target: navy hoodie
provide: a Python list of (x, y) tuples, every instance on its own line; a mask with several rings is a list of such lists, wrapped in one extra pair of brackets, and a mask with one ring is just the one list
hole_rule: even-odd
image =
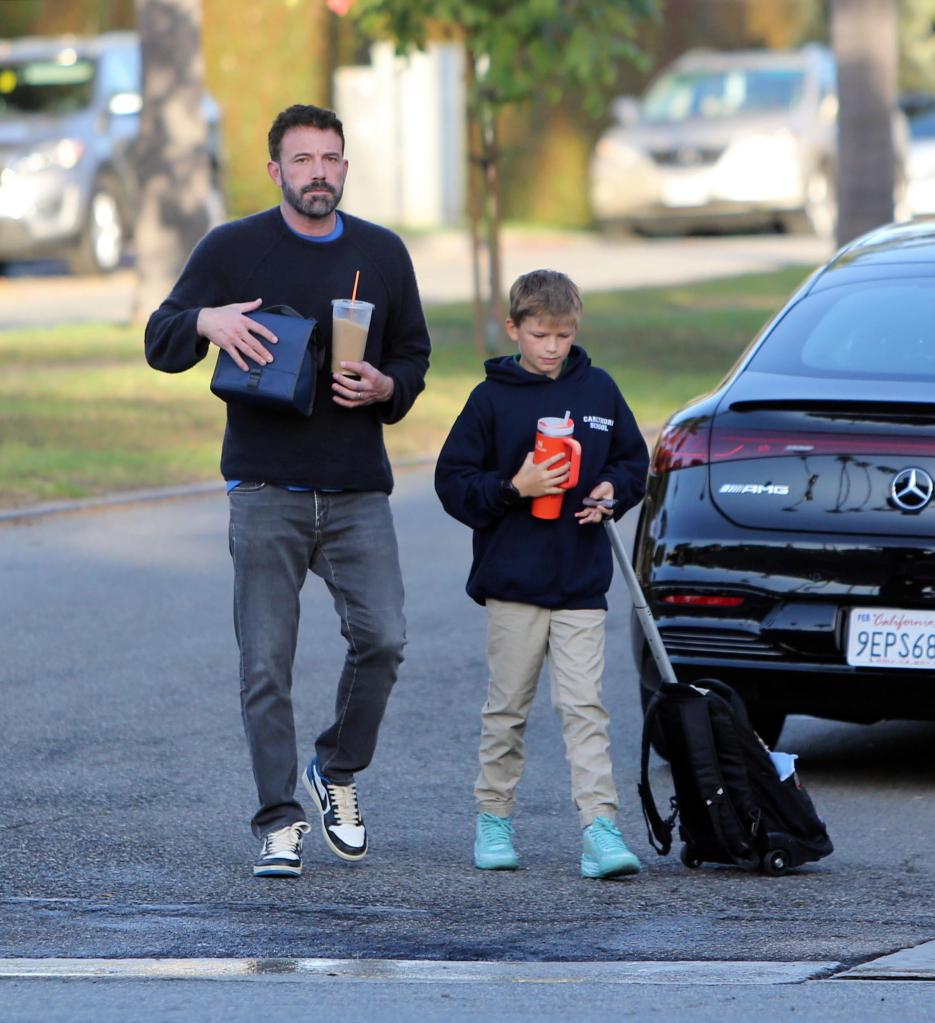
[[(486, 361), (486, 379), (474, 389), (443, 446), (436, 468), (435, 488), (447, 513), (473, 529), (473, 559), (466, 592), (481, 605), (489, 598), (561, 609), (604, 608), (613, 570), (610, 543), (600, 524), (580, 524), (573, 514), (598, 482), (611, 481), (618, 501), (615, 518), (642, 499), (648, 465), (647, 447), (633, 416), (612, 377), (592, 364), (584, 350), (574, 345), (558, 379), (526, 371), (512, 355)], [(549, 521), (533, 518), (528, 499), (518, 506), (508, 506), (501, 493), (500, 482), (512, 478), (533, 449), (538, 419), (545, 416), (563, 417), (568, 410), (575, 423), (574, 436), (583, 447), (579, 485), (565, 492), (560, 519)]]
[(262, 298), (264, 306), (287, 304), (302, 315), (316, 319), (329, 366), (332, 324), (331, 298), (349, 296), (359, 269), (359, 297), (375, 304), (364, 358), (396, 381), (390, 400), (356, 409), (345, 409), (332, 401), (331, 372), (318, 373), (314, 411), (308, 418), (271, 412), (241, 403), (229, 402), (221, 463), (224, 479), (259, 480), (274, 484), (352, 491), (392, 491), (393, 478), (383, 442), (382, 426), (402, 420), (424, 387), (430, 344), (411, 261), (402, 241), (392, 232), (342, 212), (342, 236), (330, 242), (309, 242), (288, 229), (278, 207), (214, 228), (196, 247), (172, 291), (150, 318), (145, 333), (146, 359), (153, 368), (170, 373), (188, 370), (207, 355), (210, 342), (195, 331), (200, 308)]

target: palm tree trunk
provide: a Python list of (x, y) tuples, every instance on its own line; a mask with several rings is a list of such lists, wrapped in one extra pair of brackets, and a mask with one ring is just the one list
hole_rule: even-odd
[(211, 189), (211, 174), (206, 123), (201, 105), (204, 88), (204, 65), (201, 48), (201, 0), (136, 0), (143, 61), (143, 105), (141, 114), (138, 161), (141, 189), (136, 231), (138, 282), (134, 305), (134, 320), (143, 321), (168, 293), (195, 244), (208, 229)]
[(837, 187), (838, 197), (837, 242), (842, 245), (871, 229), (892, 220), (894, 215), (895, 153), (893, 128), (897, 105), (896, 78), (898, 51), (898, 6), (896, 0), (831, 0), (831, 34), (837, 65), (839, 106)]

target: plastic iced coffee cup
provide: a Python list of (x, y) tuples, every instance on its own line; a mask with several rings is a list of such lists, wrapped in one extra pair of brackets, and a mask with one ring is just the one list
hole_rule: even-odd
[[(580, 443), (573, 438), (574, 422), (570, 417), (544, 417), (538, 420), (533, 460), (536, 464), (556, 455), (565, 453), (570, 463), (570, 476), (561, 486), (563, 490), (571, 489), (577, 485), (579, 477), (581, 453)], [(537, 496), (532, 502), (531, 512), (534, 517), (547, 520), (560, 518), (564, 494)]]
[(367, 301), (351, 299), (333, 299), (332, 352), (331, 366), (332, 372), (356, 379), (360, 375), (340, 366), (341, 361), (363, 361), (371, 317), (374, 305)]

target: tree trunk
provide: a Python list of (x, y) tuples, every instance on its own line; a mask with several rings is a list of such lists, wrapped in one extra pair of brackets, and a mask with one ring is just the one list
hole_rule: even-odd
[(503, 335), (503, 308), (501, 258), (501, 198), (499, 173), (501, 160), (497, 137), (497, 106), (484, 96), (484, 84), (478, 80), (476, 55), (468, 48), (466, 55), (468, 166), (468, 209), (471, 237), (472, 265), (474, 281), (474, 342), (479, 356), (494, 354), (500, 347)]
[[(475, 104), (469, 98), (466, 122), (467, 156), (467, 205), (470, 239), (473, 297), (473, 334), (475, 350), (482, 361), (486, 354), (484, 320), (485, 322), (482, 278), (481, 201), (482, 190), (481, 179), (482, 173), (480, 127)], [(465, 71), (468, 97), (473, 96), (476, 78), (476, 58), (469, 49), (465, 56)]]
[(892, 220), (894, 215), (895, 153), (893, 129), (897, 103), (896, 80), (898, 49), (898, 8), (896, 0), (832, 0), (831, 9), (832, 42), (836, 58), (839, 103), (837, 184), (838, 204), (837, 242), (842, 245), (871, 229)]
[(143, 105), (141, 114), (138, 165), (141, 184), (140, 204), (136, 227), (138, 281), (134, 309), (134, 321), (142, 321), (167, 295), (194, 246), (210, 226), (211, 172), (207, 141), (207, 129), (201, 103), (204, 87), (203, 61), (201, 49), (201, 0), (136, 0), (143, 61)]
[(500, 157), (497, 134), (497, 108), (490, 106), (486, 112), (487, 117), (483, 132), (485, 225), (487, 236), (489, 287), (485, 329), (486, 352), (493, 355), (499, 349), (503, 334), (501, 248), (501, 232)]

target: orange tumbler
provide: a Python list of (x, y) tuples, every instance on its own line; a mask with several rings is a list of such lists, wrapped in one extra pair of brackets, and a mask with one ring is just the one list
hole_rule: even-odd
[[(575, 424), (569, 416), (563, 418), (555, 417), (544, 417), (538, 420), (533, 461), (539, 463), (555, 455), (566, 453), (571, 464), (568, 480), (562, 486), (563, 491), (577, 486), (580, 469), (581, 445), (572, 436)], [(547, 520), (559, 519), (564, 494), (555, 494), (533, 498), (531, 510), (534, 517)]]

